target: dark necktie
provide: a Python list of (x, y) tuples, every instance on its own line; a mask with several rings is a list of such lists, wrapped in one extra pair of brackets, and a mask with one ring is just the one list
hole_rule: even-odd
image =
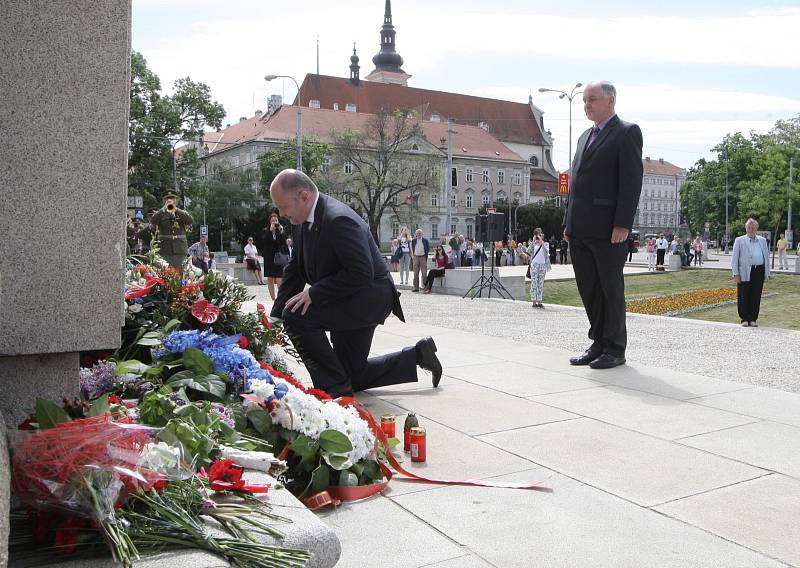
[(600, 129), (598, 126), (594, 126), (590, 135), (586, 148), (588, 149), (596, 140), (599, 135), (600, 131)]

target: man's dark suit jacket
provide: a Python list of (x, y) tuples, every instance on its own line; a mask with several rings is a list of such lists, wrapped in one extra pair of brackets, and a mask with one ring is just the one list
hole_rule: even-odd
[(366, 222), (347, 205), (333, 198), (320, 193), (314, 213), (314, 223), (309, 230), (303, 230), (303, 224), (295, 226), (293, 235), (294, 253), (284, 272), (279, 292), (271, 312), (272, 317), (281, 317), (286, 301), (303, 290), (306, 284), (311, 284), (310, 293), (312, 304), (317, 309), (341, 315), (339, 329), (354, 329), (382, 323), (391, 312), (404, 321), (396, 289)]
[(592, 130), (588, 130), (579, 137), (572, 166), (569, 200), (564, 222), (566, 235), (577, 238), (587, 238), (610, 239), (613, 227), (622, 227), (631, 230), (640, 195), (643, 178), (643, 167), (641, 158), (643, 139), (640, 128), (636, 125), (622, 121), (615, 114), (587, 149), (586, 145)]

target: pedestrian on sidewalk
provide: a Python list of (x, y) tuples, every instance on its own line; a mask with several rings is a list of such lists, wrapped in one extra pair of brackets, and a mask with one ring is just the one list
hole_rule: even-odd
[(400, 276), (401, 284), (406, 285), (408, 284), (409, 275), (411, 263), (411, 237), (407, 227), (403, 227), (400, 232), (398, 239), (401, 253), (399, 258), (400, 270)]
[(635, 246), (635, 241), (630, 234), (626, 240), (626, 245), (628, 253), (628, 257), (627, 261), (632, 263), (632, 256), (636, 249)]
[(432, 372), (434, 387), (438, 386), (442, 373), (442, 366), (436, 355), (436, 345), (430, 336), (402, 350), (369, 358), (375, 330), (391, 314), (404, 321), (398, 292), (367, 224), (350, 206), (320, 192), (312, 180), (305, 173), (295, 170), (283, 170), (275, 178), (270, 187), (272, 202), (294, 225), (294, 239), (297, 244), (296, 258), (287, 267), (271, 316), (282, 319), (287, 334), (308, 370), (315, 387), (324, 390), (332, 397), (349, 396), (360, 390), (403, 383), (417, 382), (417, 366)]
[(787, 247), (788, 243), (786, 238), (785, 238), (784, 234), (780, 234), (779, 240), (776, 243), (776, 245), (779, 257), (779, 269), (789, 269), (787, 254)]
[(693, 243), (694, 255), (694, 259), (695, 265), (702, 266), (702, 260), (704, 248), (704, 244), (699, 234), (697, 234), (695, 239)]
[(648, 271), (656, 271), (656, 248), (654, 239), (648, 238), (646, 241), (646, 248), (648, 267)]
[(546, 272), (551, 269), (550, 250), (550, 244), (544, 240), (543, 232), (541, 228), (536, 228), (534, 232), (534, 237), (533, 242), (529, 250), (531, 255), (530, 266), (531, 287), (530, 291), (533, 308), (544, 308), (542, 303), (543, 297), (543, 289)]
[(569, 240), (577, 286), (590, 323), (589, 337), (593, 342), (584, 353), (569, 360), (572, 365), (588, 365), (595, 369), (607, 369), (624, 364), (627, 341), (625, 296), (623, 272), (627, 253), (625, 242), (631, 230), (641, 191), (643, 175), (642, 151), (643, 141), (641, 129), (635, 124), (624, 122), (615, 114), (616, 89), (609, 81), (590, 83), (583, 92), (584, 111), (595, 126), (583, 133), (579, 139), (572, 167), (572, 185), (564, 221), (564, 235)]
[(690, 267), (692, 263), (692, 259), (694, 258), (691, 239), (687, 237), (684, 241), (683, 245), (685, 260), (685, 266)]
[(668, 246), (668, 241), (664, 238), (664, 234), (660, 233), (659, 238), (655, 241), (656, 253), (656, 270), (664, 271), (664, 261), (666, 253)]
[(261, 272), (261, 266), (258, 260), (258, 252), (256, 246), (255, 247), (253, 237), (248, 237), (247, 242), (244, 248), (245, 260), (246, 268), (249, 270), (254, 272), (258, 285), (264, 285), (264, 283)]
[(415, 237), (411, 242), (413, 277), (413, 287), (412, 292), (419, 292), (420, 282), (424, 283), (427, 275), (427, 263), (429, 252), (429, 243), (428, 239), (423, 237), (423, 231), (419, 227), (415, 232)]
[(569, 245), (566, 239), (562, 238), (560, 242), (560, 250), (559, 248), (560, 262), (562, 264), (567, 264), (568, 258), (568, 249)]
[(758, 327), (757, 320), (759, 315), (761, 296), (764, 282), (768, 281), (770, 276), (768, 244), (765, 238), (756, 234), (758, 223), (753, 218), (749, 218), (745, 225), (746, 234), (735, 238), (731, 260), (731, 265), (734, 279), (737, 284), (737, 305), (742, 327)]

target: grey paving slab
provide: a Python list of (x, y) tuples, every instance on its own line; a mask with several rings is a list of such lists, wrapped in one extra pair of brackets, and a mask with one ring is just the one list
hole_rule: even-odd
[(763, 470), (674, 443), (588, 419), (583, 418), (511, 431), (484, 435), (480, 439), (554, 470), (644, 506), (650, 506), (760, 476), (766, 474)]
[(419, 568), (495, 568), (494, 565), (487, 562), (474, 554), (470, 554), (442, 562), (437, 562), (433, 564), (425, 564)]
[(680, 443), (744, 462), (752, 465), (786, 474), (791, 476), (800, 477), (800, 428), (779, 423), (764, 421), (747, 425), (683, 439)]
[(684, 400), (693, 399), (701, 396), (749, 389), (753, 387), (738, 383), (665, 368), (649, 366), (639, 363), (629, 363), (611, 370), (594, 370), (587, 366), (572, 366), (565, 371), (567, 374), (602, 382), (607, 384), (639, 390), (653, 394)]
[(656, 510), (689, 523), (793, 566), (800, 565), (800, 481), (775, 474), (658, 506)]
[(379, 394), (383, 399), (389, 402), (465, 433), (474, 435), (575, 418), (574, 414), (522, 398), (517, 397), (488, 388), (466, 383), (449, 383), (443, 380), (438, 388), (425, 391), (399, 392), (392, 394)]
[(323, 513), (322, 518), (336, 533), (345, 545), (337, 568), (413, 568), (439, 561), (448, 560), (465, 554), (463, 548), (439, 531), (382, 495), (361, 502), (345, 504), (334, 510)]
[(599, 383), (586, 379), (576, 377), (553, 371), (546, 370), (515, 362), (504, 362), (500, 364), (473, 365), (449, 369), (445, 372), (448, 376), (481, 386), (487, 387), (516, 396), (521, 397), (597, 387)]
[(599, 388), (536, 396), (529, 399), (582, 415), (665, 439), (675, 439), (753, 422), (757, 419), (639, 391), (611, 386), (604, 386)]
[[(647, 567), (670, 568), (704, 567), (749, 568), (783, 566), (777, 562), (699, 529), (643, 508), (555, 473), (546, 483), (555, 491), (551, 494), (516, 490), (461, 487), (452, 487), (392, 498), (399, 504), (497, 567), (510, 568), (532, 568), (547, 567), (638, 568)], [(540, 478), (540, 469), (499, 478), (510, 481), (526, 481)]]
[[(418, 417), (420, 424), (426, 428), (427, 454), (428, 458), (426, 462), (420, 463), (410, 462), (410, 455), (403, 452), (402, 447), (395, 449), (394, 453), (403, 467), (414, 473), (432, 478), (455, 479), (464, 479), (485, 478), (531, 468), (531, 463), (527, 460), (448, 427), (429, 420), (421, 413)], [(402, 442), (402, 429), (407, 411), (380, 398), (361, 393), (357, 395), (360, 402), (378, 419), (381, 415), (388, 414), (396, 416), (398, 437)], [(429, 490), (440, 487), (436, 485), (403, 482), (397, 476), (385, 492), (387, 496)]]
[(792, 393), (774, 389), (761, 387), (756, 387), (748, 389), (694, 399), (691, 401), (699, 404), (783, 423), (800, 427), (800, 394)]

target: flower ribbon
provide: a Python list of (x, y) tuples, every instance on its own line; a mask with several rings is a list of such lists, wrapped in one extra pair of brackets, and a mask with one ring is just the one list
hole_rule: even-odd
[[(459, 480), (438, 479), (421, 476), (404, 469), (394, 457), (389, 449), (388, 442), (385, 434), (369, 412), (352, 397), (340, 397), (335, 401), (342, 406), (353, 406), (362, 418), (367, 422), (376, 438), (376, 451), (379, 443), (384, 447), (386, 457), (392, 467), (407, 478), (397, 478), (402, 481), (449, 485), (472, 486), (518, 489), (548, 492), (552, 492), (552, 488), (546, 488), (537, 483), (521, 483), (497, 482), (477, 479)], [(387, 478), (387, 482), (361, 487), (332, 487), (328, 489), (335, 496), (342, 490), (373, 488), (371, 494), (356, 498), (362, 498), (380, 492), (392, 478), (392, 472), (378, 459), (379, 465)], [(351, 492), (345, 491), (346, 496)], [(383, 485), (379, 489), (375, 487)], [(340, 496), (344, 500), (350, 500)]]
[(209, 485), (215, 492), (232, 491), (241, 491), (251, 493), (267, 493), (270, 487), (270, 484), (246, 484), (242, 477), (244, 469), (242, 466), (230, 459), (221, 459), (213, 463), (208, 474)]

